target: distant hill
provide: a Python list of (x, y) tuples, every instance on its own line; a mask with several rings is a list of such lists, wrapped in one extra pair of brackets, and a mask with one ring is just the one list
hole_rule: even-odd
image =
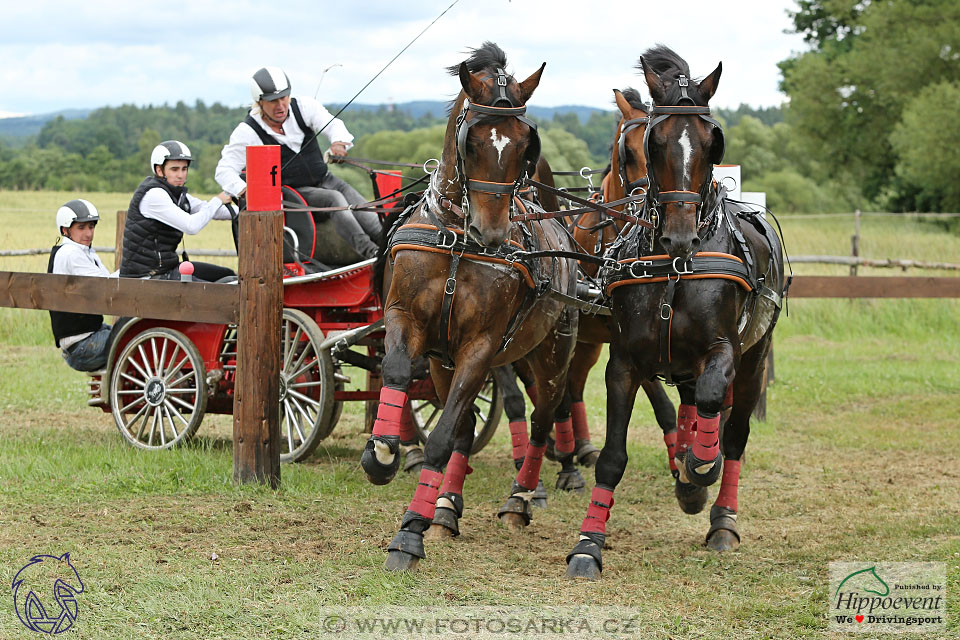
[[(353, 103), (348, 110), (356, 110), (377, 111), (383, 108), (390, 108), (407, 113), (414, 118), (419, 118), (425, 114), (436, 118), (447, 118), (448, 101), (411, 101), (390, 105)], [(606, 110), (586, 106), (568, 105), (553, 107), (545, 107), (530, 105), (528, 113), (536, 118), (550, 120), (556, 114), (575, 113), (583, 124), (595, 113), (602, 113)], [(334, 111), (343, 105), (338, 104), (331, 104), (327, 107)]]
[(27, 139), (38, 134), (46, 123), (59, 116), (63, 116), (67, 120), (84, 119), (94, 110), (90, 109), (67, 109), (44, 114), (38, 114), (0, 119), (0, 140), (13, 146), (21, 146), (27, 143)]

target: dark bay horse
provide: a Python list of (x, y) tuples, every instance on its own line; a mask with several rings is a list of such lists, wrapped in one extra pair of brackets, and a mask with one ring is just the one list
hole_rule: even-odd
[[(711, 510), (707, 546), (718, 551), (736, 548), (741, 538), (736, 523), (740, 465), (749, 432), (750, 415), (760, 395), (765, 360), (785, 289), (781, 243), (774, 230), (760, 216), (724, 198), (724, 191), (712, 181), (712, 164), (722, 161), (723, 135), (720, 125), (710, 117), (708, 103), (718, 87), (721, 66), (699, 82), (692, 79), (686, 62), (666, 46), (657, 46), (645, 52), (639, 62), (654, 103), (643, 141), (649, 184), (643, 215), (655, 225), (651, 231), (638, 227), (619, 248), (618, 263), (600, 274), (612, 303), (611, 348), (605, 377), (608, 395), (606, 440), (596, 466), (596, 483), (577, 544), (568, 557), (568, 577), (598, 578), (602, 569), (601, 554), (615, 489), (627, 467), (626, 434), (634, 399), (641, 382), (659, 374), (677, 384), (681, 399), (678, 421), (677, 464), (681, 481), (701, 487), (710, 486), (722, 475), (720, 490)], [(732, 411), (720, 434), (720, 414), (732, 393)]]
[(532, 367), (540, 399), (532, 415), (533, 430), (524, 460), (500, 516), (510, 524), (528, 524), (530, 500), (538, 482), (543, 453), (564, 388), (566, 374), (576, 337), (577, 315), (544, 294), (550, 288), (575, 296), (576, 262), (569, 258), (523, 256), (530, 251), (572, 250), (572, 243), (561, 224), (553, 220), (511, 225), (511, 210), (525, 206), (515, 195), (539, 158), (539, 140), (534, 123), (525, 117), (525, 105), (538, 85), (544, 66), (520, 83), (506, 72), (506, 55), (495, 44), (485, 43), (463, 63), (450, 69), (460, 80), (462, 90), (453, 103), (440, 162), (422, 201), (407, 211), (381, 260), (393, 259), (385, 277), (390, 281), (384, 304), (386, 353), (382, 368), (383, 383), (377, 420), (360, 461), (369, 479), (378, 485), (390, 481), (397, 471), (399, 443), (409, 407), (406, 395), (413, 361), (423, 354), (431, 355), (430, 370), (445, 409), (424, 448), (425, 457), (415, 494), (388, 549), (387, 570), (413, 569), (424, 556), (423, 535), (441, 508), (457, 519), (463, 508), (462, 488), (474, 431), (472, 404), (491, 368), (524, 358)]

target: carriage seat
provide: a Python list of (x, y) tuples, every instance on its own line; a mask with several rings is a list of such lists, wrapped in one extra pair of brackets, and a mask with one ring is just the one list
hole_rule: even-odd
[(359, 262), (364, 259), (337, 232), (329, 216), (323, 212), (288, 211), (287, 208), (306, 208), (308, 204), (299, 192), (289, 186), (283, 186), (284, 230), (283, 262), (287, 264), (294, 263), (300, 264), (307, 273), (314, 273)]

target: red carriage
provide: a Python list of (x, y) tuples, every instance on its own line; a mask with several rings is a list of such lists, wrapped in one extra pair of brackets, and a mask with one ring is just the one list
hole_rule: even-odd
[[(329, 264), (351, 259), (342, 249), (327, 250), (318, 262), (318, 239), (333, 232), (300, 207), (286, 207), (290, 201), (307, 208), (299, 194), (285, 187), (285, 226), (280, 413), (281, 461), (298, 461), (308, 457), (337, 424), (345, 401), (377, 401), (379, 394), (378, 376), (383, 350), (383, 310), (371, 283), (374, 259), (334, 267)], [(166, 449), (192, 438), (206, 413), (225, 414), (233, 413), (237, 333), (236, 325), (134, 318), (118, 321), (106, 369), (91, 374), (89, 404), (111, 413), (122, 436), (132, 445), (146, 449)], [(440, 412), (440, 404), (428, 372), (411, 387), (412, 410), (419, 437), (425, 441)], [(502, 400), (492, 375), (473, 408), (479, 414), (474, 450), (482, 448), (494, 433), (502, 415)], [(375, 188), (394, 191), (400, 177), (373, 171)], [(357, 389), (343, 369), (348, 366), (359, 368), (367, 388)]]

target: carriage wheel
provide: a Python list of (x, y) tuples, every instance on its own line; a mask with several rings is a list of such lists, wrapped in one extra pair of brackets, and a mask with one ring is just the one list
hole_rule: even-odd
[(299, 461), (310, 455), (322, 439), (328, 436), (335, 425), (334, 378), (333, 362), (329, 351), (320, 351), (319, 346), (324, 340), (323, 334), (312, 318), (304, 312), (293, 309), (283, 309), (281, 336), (282, 345), (280, 400), (280, 458), (282, 462)]
[(110, 401), (115, 422), (121, 434), (130, 444), (145, 449), (154, 450), (171, 448), (192, 437), (200, 425), (206, 408), (207, 392), (203, 360), (196, 346), (182, 333), (168, 328), (154, 328), (138, 334), (125, 347), (118, 358), (111, 374)]
[[(473, 405), (473, 411), (477, 416), (477, 420), (471, 454), (475, 454), (484, 448), (490, 440), (498, 427), (503, 411), (503, 400), (492, 372), (487, 378)], [(425, 443), (430, 433), (436, 425), (442, 412), (442, 405), (438, 399), (432, 400), (412, 400), (411, 404), (413, 420), (420, 440)]]

